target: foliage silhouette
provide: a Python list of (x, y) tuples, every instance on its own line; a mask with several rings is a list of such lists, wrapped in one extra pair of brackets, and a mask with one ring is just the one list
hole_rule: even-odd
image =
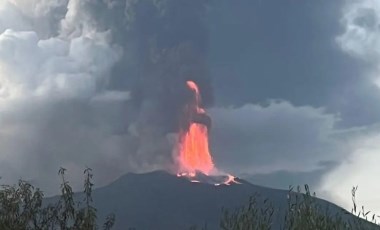
[[(66, 168), (60, 168), (58, 173), (61, 178), (61, 193), (57, 202), (43, 205), (44, 193), (38, 188), (36, 188), (26, 181), (20, 180), (17, 185), (12, 186), (6, 185), (2, 185), (0, 191), (0, 229), (5, 230), (86, 230), (98, 230), (97, 221), (96, 209), (92, 204), (92, 191), (93, 187), (92, 178), (92, 171), (89, 167), (84, 170), (84, 197), (83, 204), (75, 201), (72, 188), (65, 177)], [(112, 229), (115, 222), (115, 214), (110, 214), (106, 219), (101, 229), (108, 230)]]

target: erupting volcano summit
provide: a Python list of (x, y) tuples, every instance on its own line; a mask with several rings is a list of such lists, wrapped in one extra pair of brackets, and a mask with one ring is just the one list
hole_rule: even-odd
[[(184, 113), (182, 121), (185, 125), (179, 130), (179, 140), (178, 147), (179, 153), (178, 164), (179, 164), (177, 176), (182, 176), (189, 177), (192, 182), (200, 182), (198, 178), (206, 178), (196, 174), (200, 173), (207, 176), (218, 173), (214, 165), (212, 157), (209, 148), (208, 137), (208, 133), (211, 126), (211, 118), (207, 115), (205, 110), (201, 105), (201, 97), (199, 89), (195, 82), (191, 81), (186, 81), (187, 86), (193, 93), (192, 99), (188, 104), (184, 106)], [(216, 185), (225, 184), (238, 183), (233, 176), (229, 175), (220, 176), (220, 175), (212, 179), (217, 181), (211, 182)], [(211, 177), (207, 178), (209, 182)]]
[(190, 103), (185, 106), (184, 112), (186, 127), (181, 129), (179, 133), (179, 173), (182, 174), (195, 175), (196, 172), (201, 172), (207, 175), (214, 169), (214, 164), (209, 150), (208, 139), (208, 130), (211, 124), (211, 120), (206, 113), (204, 108), (201, 107), (201, 96), (197, 85), (192, 81), (187, 81), (187, 86), (194, 92), (194, 96)]

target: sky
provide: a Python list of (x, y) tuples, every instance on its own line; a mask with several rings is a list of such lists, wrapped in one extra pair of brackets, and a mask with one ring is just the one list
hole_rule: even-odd
[(184, 81), (191, 79), (199, 84), (203, 101), (212, 119), (210, 138), (213, 157), (218, 168), (249, 179), (254, 183), (272, 187), (287, 189), (288, 185), (309, 184), (320, 196), (349, 209), (351, 205), (351, 187), (358, 185), (358, 201), (368, 209), (380, 213), (380, 185), (375, 182), (380, 170), (376, 163), (380, 158), (380, 34), (380, 2), (376, 0), (299, 1), (289, 0), (190, 1), (116, 0), (0, 0), (0, 172), (2, 183), (14, 183), (21, 178), (31, 181), (49, 194), (55, 194), (59, 188), (58, 168), (68, 168), (68, 177), (75, 189), (81, 188), (83, 170), (86, 166), (93, 168), (97, 186), (105, 185), (127, 172), (142, 172), (171, 168), (173, 158), (172, 147), (176, 137), (178, 111), (188, 98)]

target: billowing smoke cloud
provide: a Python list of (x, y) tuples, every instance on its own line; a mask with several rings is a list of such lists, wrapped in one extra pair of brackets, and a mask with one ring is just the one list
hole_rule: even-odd
[(50, 193), (58, 189), (55, 173), (60, 166), (68, 168), (75, 188), (82, 182), (78, 177), (85, 166), (93, 167), (99, 186), (128, 171), (142, 171), (165, 168), (172, 163), (170, 133), (177, 130), (179, 110), (190, 95), (184, 81), (191, 79), (197, 82), (204, 93), (203, 97), (206, 105), (212, 103), (212, 94), (206, 61), (207, 47), (207, 29), (205, 25), (205, 1), (162, 1), (76, 0), (56, 1), (38, 0), (8, 0), (0, 2), (0, 150), (0, 173), (3, 183), (12, 183), (19, 178), (30, 179)]
[[(380, 80), (379, 76), (380, 70), (380, 34), (379, 30), (380, 16), (380, 2), (375, 0), (366, 0), (364, 1), (348, 1), (343, 10), (343, 14), (341, 22), (345, 29), (344, 33), (337, 37), (336, 41), (343, 51), (367, 64), (368, 77), (380, 88)], [(370, 68), (368, 71), (368, 65)]]
[(346, 31), (337, 38), (337, 41), (343, 50), (356, 57), (362, 58), (367, 61), (378, 62), (380, 54), (379, 47), (380, 47), (379, 32), (379, 21), (380, 3), (375, 0), (355, 1), (348, 1), (343, 10), (343, 15), (341, 21)]
[[(350, 191), (351, 186), (359, 185), (358, 198), (358, 202), (364, 205), (367, 209), (378, 213), (380, 209), (378, 197), (373, 194), (378, 194), (380, 188), (375, 182), (380, 171), (377, 163), (379, 158), (380, 142), (379, 134), (380, 132), (379, 123), (377, 123), (350, 130), (351, 139), (345, 143), (351, 147), (350, 153), (338, 167), (330, 173), (325, 175), (321, 185), (321, 189), (329, 193), (331, 198), (346, 206), (347, 208), (351, 206)], [(376, 96), (376, 100), (372, 103), (364, 102), (369, 105), (364, 110), (355, 110), (355, 115), (360, 116), (361, 113), (365, 114), (377, 109), (377, 105), (380, 101), (379, 93), (380, 57), (380, 32), (379, 28), (380, 20), (380, 2), (375, 0), (365, 0), (361, 1), (351, 0), (346, 2), (343, 9), (341, 22), (344, 30), (336, 39), (338, 44), (344, 52), (356, 59), (366, 67), (366, 71), (361, 77), (366, 81), (373, 85), (372, 90)]]

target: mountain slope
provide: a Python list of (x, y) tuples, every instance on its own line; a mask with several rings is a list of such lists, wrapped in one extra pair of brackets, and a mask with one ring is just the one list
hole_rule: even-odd
[[(266, 188), (254, 185), (240, 179), (241, 184), (225, 185), (216, 186), (211, 184), (197, 183), (193, 183), (184, 178), (180, 178), (163, 171), (157, 171), (144, 174), (127, 174), (109, 185), (105, 187), (94, 190), (93, 195), (95, 205), (98, 210), (99, 221), (104, 220), (105, 216), (112, 212), (116, 214), (116, 222), (115, 229), (118, 230), (132, 228), (139, 230), (165, 230), (188, 229), (193, 225), (204, 226), (206, 222), (209, 229), (218, 229), (222, 208), (236, 209), (248, 203), (249, 197), (256, 193), (260, 194), (264, 198), (269, 198), (276, 208), (286, 208), (288, 191)], [(339, 210), (339, 207), (326, 201), (317, 199), (325, 206), (329, 206), (331, 210)], [(274, 230), (279, 227), (280, 220), (283, 220), (283, 215), (279, 214), (274, 219)]]

